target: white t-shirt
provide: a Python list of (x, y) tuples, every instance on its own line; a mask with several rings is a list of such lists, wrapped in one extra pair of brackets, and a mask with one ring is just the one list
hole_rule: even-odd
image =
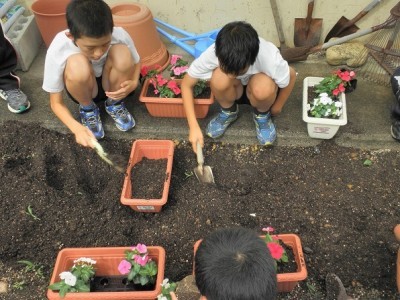
[[(290, 78), (290, 72), (288, 64), (282, 57), (277, 47), (273, 44), (259, 37), (260, 42), (258, 55), (254, 64), (250, 66), (246, 73), (235, 78), (240, 79), (243, 85), (247, 85), (251, 76), (255, 74), (264, 73), (273, 79), (279, 88), (284, 88), (289, 84)], [(213, 44), (201, 54), (198, 58), (193, 61), (188, 70), (188, 73), (192, 78), (209, 80), (211, 78), (213, 70), (219, 67), (219, 62), (215, 52), (215, 44)]]
[[(71, 39), (68, 38), (65, 33), (69, 30), (65, 30), (58, 33), (53, 40), (47, 51), (45, 62), (44, 75), (42, 88), (47, 92), (52, 93), (57, 93), (63, 91), (64, 87), (64, 79), (63, 74), (67, 60), (70, 56), (81, 52)], [(137, 63), (140, 61), (140, 57), (130, 36), (122, 27), (114, 27), (110, 46), (116, 44), (123, 44), (127, 45), (132, 55), (134, 62)], [(96, 77), (100, 77), (102, 73), (103, 69), (109, 50), (107, 50), (105, 54), (98, 60), (91, 60), (94, 71)]]

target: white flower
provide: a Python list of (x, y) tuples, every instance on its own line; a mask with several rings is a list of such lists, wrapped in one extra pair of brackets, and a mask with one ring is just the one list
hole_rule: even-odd
[(63, 272), (59, 275), (62, 280), (64, 280), (67, 285), (71, 286), (75, 286), (77, 279), (75, 275), (74, 275), (70, 272)]
[(335, 101), (335, 105), (337, 108), (341, 108), (342, 106), (342, 102), (337, 101), (336, 103)]
[(168, 300), (166, 296), (164, 296), (161, 294), (157, 296), (157, 300)]
[(169, 280), (168, 278), (165, 278), (162, 283), (161, 286), (167, 289), (169, 289), (170, 285)]
[(96, 261), (91, 259), (92, 258), (88, 258), (82, 257), (81, 258), (74, 260), (74, 262), (75, 264), (81, 262), (82, 262), (93, 265), (94, 264), (96, 264)]

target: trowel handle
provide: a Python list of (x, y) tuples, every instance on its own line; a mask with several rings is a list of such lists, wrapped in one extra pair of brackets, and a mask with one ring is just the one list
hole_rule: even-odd
[(203, 151), (201, 146), (199, 142), (197, 142), (197, 160), (198, 164), (202, 166), (204, 164), (204, 160)]

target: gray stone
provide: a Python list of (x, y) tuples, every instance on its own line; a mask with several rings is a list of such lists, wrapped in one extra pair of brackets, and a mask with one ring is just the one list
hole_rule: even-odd
[(8, 285), (6, 281), (0, 281), (0, 294), (6, 294), (8, 291)]
[(326, 59), (328, 64), (333, 65), (343, 65), (345, 64), (350, 67), (360, 67), (365, 63), (368, 56), (368, 52), (366, 48), (362, 43), (358, 42), (350, 42), (339, 45), (333, 46), (326, 50)]
[(195, 280), (194, 275), (189, 275), (187, 276), (177, 283), (176, 294), (178, 295), (179, 299), (180, 300), (189, 300), (198, 299), (200, 298), (200, 294), (195, 283)]

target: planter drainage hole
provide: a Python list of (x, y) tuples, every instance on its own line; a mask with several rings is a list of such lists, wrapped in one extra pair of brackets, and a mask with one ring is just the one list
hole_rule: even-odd
[(109, 285), (109, 281), (108, 278), (101, 278), (99, 282), (101, 286), (105, 287)]

